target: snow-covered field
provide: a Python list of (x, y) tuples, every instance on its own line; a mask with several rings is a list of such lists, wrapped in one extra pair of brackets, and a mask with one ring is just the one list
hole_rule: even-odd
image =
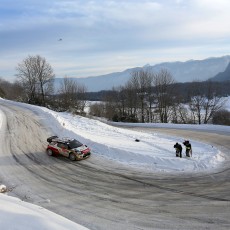
[[(199, 172), (215, 169), (224, 161), (225, 157), (223, 153), (213, 146), (192, 140), (191, 141), (193, 152), (192, 158), (185, 158), (185, 148), (183, 147), (183, 158), (176, 158), (173, 146), (176, 142), (182, 143), (185, 137), (176, 137), (168, 136), (157, 133), (145, 133), (114, 127), (99, 121), (66, 113), (58, 113), (45, 108), (20, 103), (20, 106), (33, 110), (41, 117), (45, 118), (44, 121), (48, 127), (52, 127), (54, 134), (65, 137), (69, 136), (77, 139), (89, 146), (92, 150), (92, 154), (94, 154), (139, 170), (149, 170), (162, 173), (176, 173)], [(21, 201), (15, 198), (11, 198), (0, 194), (1, 205), (0, 208), (1, 213), (0, 226), (6, 229), (31, 229), (31, 225), (35, 229), (86, 229), (57, 215), (49, 213), (49, 218), (45, 219), (48, 211)], [(184, 128), (194, 128), (224, 131), (230, 131), (230, 127), (209, 125), (195, 126), (184, 126), (182, 125), (164, 124), (163, 127)], [(3, 120), (0, 112), (0, 131)], [(7, 101), (13, 105), (19, 105), (19, 103)], [(149, 124), (138, 124), (140, 125), (149, 126)], [(137, 139), (141, 141), (138, 142), (134, 141)], [(162, 126), (160, 123), (157, 127)]]

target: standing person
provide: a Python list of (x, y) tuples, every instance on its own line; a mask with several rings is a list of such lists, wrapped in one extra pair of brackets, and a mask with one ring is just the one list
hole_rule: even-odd
[(182, 143), (185, 145), (186, 149), (186, 156), (188, 157), (192, 157), (192, 147), (189, 141), (190, 140), (186, 140)]
[(176, 157), (178, 157), (182, 158), (182, 146), (178, 143), (177, 142), (174, 146), (174, 147), (176, 150)]

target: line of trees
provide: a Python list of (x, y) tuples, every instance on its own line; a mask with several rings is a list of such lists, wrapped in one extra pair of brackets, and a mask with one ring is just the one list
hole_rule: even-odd
[(157, 73), (150, 72), (141, 70), (133, 73), (130, 79), (126, 84), (107, 93), (103, 103), (97, 103), (91, 106), (90, 113), (93, 115), (103, 116), (114, 121), (139, 122), (157, 122), (166, 123), (171, 122), (175, 123), (206, 124), (210, 122), (217, 111), (221, 110), (223, 108), (224, 102), (219, 95), (218, 88), (214, 82), (207, 82), (203, 84), (199, 82), (192, 82), (187, 89), (187, 93), (182, 95), (179, 90), (171, 74), (166, 70), (162, 70)]

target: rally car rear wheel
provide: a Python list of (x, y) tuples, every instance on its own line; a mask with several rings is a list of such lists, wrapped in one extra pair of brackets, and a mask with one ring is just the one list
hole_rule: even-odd
[(70, 160), (75, 161), (76, 159), (76, 158), (75, 154), (71, 153), (69, 155)]
[(48, 149), (47, 152), (48, 155), (51, 156), (53, 155), (53, 153), (51, 149)]

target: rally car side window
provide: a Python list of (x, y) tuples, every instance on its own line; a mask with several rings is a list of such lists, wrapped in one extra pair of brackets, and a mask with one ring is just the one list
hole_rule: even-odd
[(59, 143), (58, 142), (57, 147), (62, 148), (66, 148), (67, 150), (67, 145), (63, 143)]

